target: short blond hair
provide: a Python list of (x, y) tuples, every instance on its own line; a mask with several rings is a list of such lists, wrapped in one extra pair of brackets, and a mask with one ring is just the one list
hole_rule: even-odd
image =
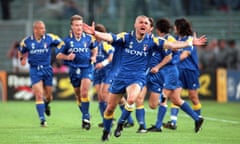
[(70, 23), (71, 25), (73, 21), (76, 20), (83, 20), (83, 17), (79, 15), (74, 15), (71, 17), (71, 22)]

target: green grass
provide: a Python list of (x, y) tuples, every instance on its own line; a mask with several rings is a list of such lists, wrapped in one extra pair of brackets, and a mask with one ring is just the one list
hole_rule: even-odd
[[(91, 103), (91, 118), (92, 126), (90, 130), (88, 131), (81, 129), (81, 115), (74, 101), (55, 101), (51, 104), (52, 112), (51, 116), (47, 117), (48, 127), (44, 128), (40, 127), (35, 108), (35, 104), (32, 100), (31, 102), (14, 102), (0, 103), (0, 144), (20, 144), (24, 143), (31, 144), (72, 144), (76, 143), (81, 144), (97, 144), (102, 143), (100, 139), (102, 134), (102, 129), (98, 128), (97, 125), (101, 120), (100, 115), (96, 101)], [(111, 140), (105, 143), (114, 144), (188, 144), (240, 144), (240, 103), (230, 103), (220, 104), (213, 101), (202, 101), (203, 108), (202, 110), (205, 120), (202, 131), (198, 134), (194, 133), (194, 123), (192, 119), (188, 117), (182, 110), (179, 114), (178, 123), (178, 127), (176, 131), (164, 129), (162, 133), (150, 133), (140, 134), (136, 133), (138, 127), (135, 119), (135, 125), (133, 128), (125, 128), (120, 138), (116, 138), (112, 135), (110, 139)], [(156, 110), (150, 110), (146, 102), (145, 106), (146, 108), (146, 120), (148, 127), (155, 123), (155, 120), (157, 112)], [(119, 115), (119, 108), (116, 109), (116, 119)], [(169, 111), (165, 118), (166, 122), (169, 118)], [(135, 113), (133, 113), (133, 117), (135, 118)]]

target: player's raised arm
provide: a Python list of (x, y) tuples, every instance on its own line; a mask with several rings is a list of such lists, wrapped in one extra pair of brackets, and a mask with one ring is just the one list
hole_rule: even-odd
[(84, 23), (83, 26), (83, 28), (84, 32), (85, 32), (94, 36), (102, 40), (112, 43), (113, 39), (111, 35), (112, 34), (100, 32), (96, 31), (95, 30), (94, 28)]
[(185, 42), (181, 41), (177, 41), (172, 43), (173, 42), (167, 42), (164, 44), (164, 48), (171, 49), (177, 49), (186, 47), (195, 45), (198, 46), (205, 45), (205, 44), (207, 41), (207, 37), (204, 35), (198, 38), (196, 35), (196, 34), (195, 32), (192, 40), (184, 41)]

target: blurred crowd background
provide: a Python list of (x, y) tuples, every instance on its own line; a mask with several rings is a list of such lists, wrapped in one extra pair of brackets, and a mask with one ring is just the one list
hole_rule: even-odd
[[(200, 65), (199, 66), (201, 70), (213, 70), (220, 67), (231, 69), (240, 70), (240, 0), (0, 0), (1, 7), (0, 13), (1, 17), (0, 22), (0, 51), (1, 55), (0, 60), (0, 70), (3, 70), (17, 72), (27, 71), (27, 66), (19, 68), (16, 59), (16, 49), (21, 39), (32, 33), (32, 22), (35, 20), (43, 20), (46, 24), (47, 32), (54, 33), (62, 37), (68, 36), (69, 28), (69, 19), (74, 14), (79, 14), (83, 16), (85, 22), (89, 24), (93, 21), (104, 24), (109, 32), (116, 33), (133, 29), (133, 24), (136, 16), (142, 14), (149, 16), (157, 20), (158, 18), (167, 17), (173, 22), (176, 18), (184, 17), (191, 21), (193, 29), (200, 35), (206, 35), (208, 38), (208, 43), (204, 46), (198, 48)], [(62, 65), (62, 62), (55, 60), (53, 55), (53, 64), (55, 72), (66, 72), (67, 68)]]

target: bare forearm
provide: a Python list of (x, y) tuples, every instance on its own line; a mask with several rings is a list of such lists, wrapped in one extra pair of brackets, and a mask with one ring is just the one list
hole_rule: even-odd
[(113, 39), (111, 35), (112, 34), (106, 33), (104, 33), (96, 31), (95, 32), (94, 36), (102, 40), (112, 43)]
[(190, 46), (192, 46), (192, 44), (188, 42), (184, 41), (176, 41), (178, 42), (171, 43), (167, 43), (165, 44), (165, 48), (172, 49), (177, 49), (184, 48)]

